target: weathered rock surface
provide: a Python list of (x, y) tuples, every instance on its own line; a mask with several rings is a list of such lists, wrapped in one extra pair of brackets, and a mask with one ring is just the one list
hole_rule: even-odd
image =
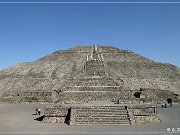
[[(0, 93), (1, 97), (13, 96), (21, 92), (28, 91), (62, 91), (63, 87), (68, 85), (69, 80), (74, 80), (83, 78), (85, 73), (85, 65), (90, 53), (92, 50), (92, 46), (76, 46), (67, 50), (63, 50), (57, 51), (33, 62), (27, 62), (21, 63), (4, 70), (0, 70)], [(166, 90), (180, 94), (180, 69), (173, 65), (169, 64), (158, 63), (127, 50), (121, 50), (117, 48), (109, 46), (98, 46), (98, 52), (100, 55), (95, 56), (100, 58), (104, 64), (105, 76), (111, 78), (112, 78), (118, 82), (117, 77), (120, 83), (122, 80), (124, 89), (129, 90), (138, 90), (142, 88)]]

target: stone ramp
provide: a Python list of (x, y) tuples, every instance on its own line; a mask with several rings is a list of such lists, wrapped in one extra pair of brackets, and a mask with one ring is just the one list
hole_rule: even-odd
[(128, 112), (125, 106), (85, 106), (81, 107), (71, 108), (71, 112), (70, 125), (130, 125), (130, 123), (131, 123), (129, 119)]

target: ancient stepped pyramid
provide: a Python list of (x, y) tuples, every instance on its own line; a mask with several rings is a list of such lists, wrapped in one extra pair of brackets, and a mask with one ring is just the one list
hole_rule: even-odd
[(85, 103), (83, 102), (106, 100), (121, 103), (126, 103), (134, 101), (139, 102), (161, 102), (165, 101), (169, 98), (175, 102), (179, 102), (180, 86), (180, 74), (179, 70), (176, 66), (169, 64), (158, 63), (127, 50), (121, 50), (117, 48), (109, 46), (98, 46), (94, 45), (92, 46), (76, 46), (67, 50), (63, 50), (57, 51), (33, 62), (29, 62), (21, 63), (7, 69), (0, 71), (0, 101), (5, 102), (39, 102), (70, 103)]

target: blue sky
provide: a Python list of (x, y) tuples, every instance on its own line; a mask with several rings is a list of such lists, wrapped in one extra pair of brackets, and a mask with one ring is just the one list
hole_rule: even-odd
[[(101, 3), (97, 4), (87, 4), (83, 3), (79, 4), (45, 3), (0, 3), (0, 70), (19, 63), (37, 60), (37, 59), (55, 51), (69, 48), (76, 45), (90, 45), (94, 44), (103, 45), (111, 45), (123, 49), (127, 49), (158, 62), (169, 63), (173, 64), (179, 67), (180, 65), (180, 3), (155, 3), (151, 4), (143, 3), (127, 3), (105, 4)], [(47, 0), (38, 0), (41, 1), (49, 1)]]

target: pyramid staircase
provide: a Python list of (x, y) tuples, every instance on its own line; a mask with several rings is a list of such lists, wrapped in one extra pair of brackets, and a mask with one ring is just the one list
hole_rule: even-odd
[(125, 106), (85, 106), (81, 107), (76, 107), (75, 110), (75, 118), (74, 116), (75, 125), (130, 125), (131, 123), (129, 119), (129, 117), (128, 112)]

